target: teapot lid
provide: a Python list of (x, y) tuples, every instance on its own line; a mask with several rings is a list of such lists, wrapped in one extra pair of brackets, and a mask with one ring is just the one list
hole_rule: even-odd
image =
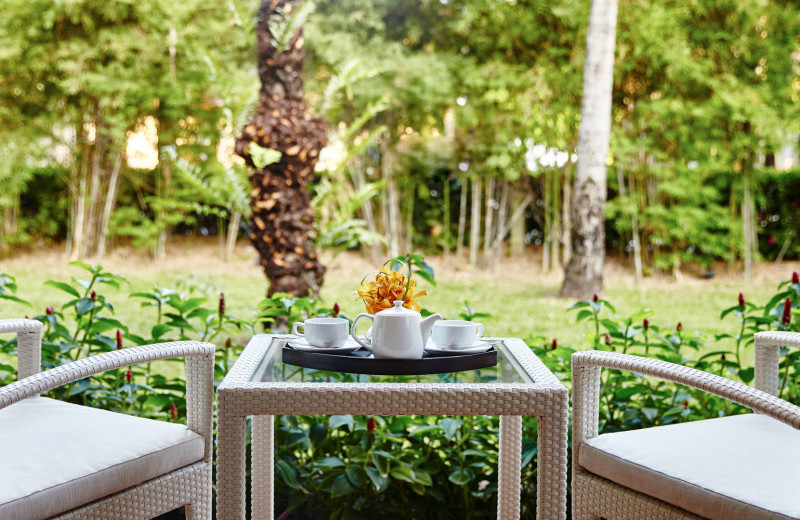
[(393, 303), (395, 307), (384, 309), (377, 314), (388, 315), (419, 315), (419, 313), (413, 310), (403, 307), (404, 301), (402, 300), (395, 300)]

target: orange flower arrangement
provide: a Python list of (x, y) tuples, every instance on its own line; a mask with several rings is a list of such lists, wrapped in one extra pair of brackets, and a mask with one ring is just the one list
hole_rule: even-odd
[(427, 294), (425, 290), (416, 291), (416, 285), (415, 280), (389, 268), (385, 264), (376, 275), (373, 281), (365, 282), (366, 276), (357, 291), (353, 293), (357, 300), (364, 300), (366, 312), (373, 315), (382, 310), (393, 307), (393, 302), (397, 300), (404, 301), (403, 307), (420, 312), (421, 306), (417, 299)]

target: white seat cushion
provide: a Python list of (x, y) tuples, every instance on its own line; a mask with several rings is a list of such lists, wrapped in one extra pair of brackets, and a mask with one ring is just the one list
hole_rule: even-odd
[(659, 499), (706, 518), (723, 520), (800, 519), (800, 431), (763, 415), (748, 414), (602, 435), (581, 444), (578, 462), (588, 471), (624, 486)]
[(0, 409), (0, 519), (33, 520), (47, 518), (141, 483), (202, 459), (204, 455), (204, 439), (183, 425), (151, 420), (37, 397)]

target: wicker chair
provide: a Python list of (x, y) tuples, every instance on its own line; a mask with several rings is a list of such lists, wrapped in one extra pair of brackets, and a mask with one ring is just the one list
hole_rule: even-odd
[[(572, 510), (574, 519), (648, 519), (704, 518), (735, 520), (800, 518), (800, 407), (777, 398), (779, 350), (781, 346), (800, 347), (800, 333), (765, 332), (756, 334), (756, 389), (718, 376), (658, 360), (610, 352), (592, 351), (578, 353), (572, 356), (573, 392), (573, 455)], [(756, 413), (598, 435), (598, 422), (601, 367), (618, 369), (686, 385), (746, 406)]]
[[(40, 372), (41, 323), (30, 320), (0, 320), (0, 333), (17, 333), (19, 380), (0, 389), (0, 519), (35, 520), (46, 518), (72, 519), (123, 520), (149, 519), (185, 505), (188, 519), (211, 520), (211, 481), (213, 370), (214, 348), (211, 344), (186, 341), (127, 348), (94, 356)], [(177, 357), (186, 357), (187, 401), (187, 426), (126, 415), (44, 398), (39, 394), (98, 373), (135, 364)]]

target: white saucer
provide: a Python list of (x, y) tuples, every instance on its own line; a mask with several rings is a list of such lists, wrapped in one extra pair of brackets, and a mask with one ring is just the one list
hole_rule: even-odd
[(429, 353), (437, 355), (459, 355), (481, 353), (489, 350), (491, 346), (501, 341), (502, 340), (484, 339), (479, 339), (472, 346), (464, 348), (443, 348), (435, 346), (432, 341), (429, 341), (425, 349)]
[(320, 353), (338, 353), (340, 354), (352, 352), (361, 348), (361, 345), (356, 342), (350, 337), (348, 337), (347, 341), (342, 347), (325, 347), (315, 346), (308, 343), (305, 340), (297, 338), (288, 341), (287, 345), (296, 350)]

